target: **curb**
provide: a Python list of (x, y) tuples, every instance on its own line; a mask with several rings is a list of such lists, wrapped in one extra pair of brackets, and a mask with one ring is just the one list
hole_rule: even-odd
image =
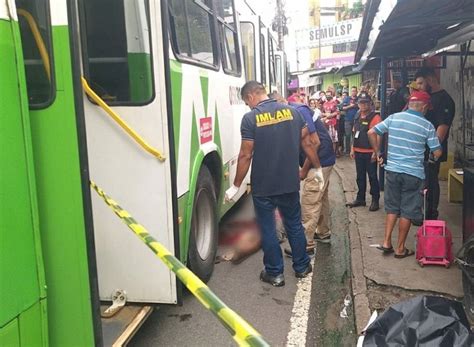
[[(354, 311), (357, 333), (360, 334), (365, 328), (370, 318), (371, 312), (370, 314), (369, 301), (367, 295), (367, 285), (363, 267), (363, 258), (359, 232), (356, 214), (349, 209), (348, 208), (349, 226), (349, 235), (351, 254), (351, 263), (352, 279), (351, 283), (354, 303)], [(349, 185), (344, 173), (342, 169), (336, 164), (334, 167), (336, 173), (341, 180), (346, 201), (352, 201), (355, 192), (354, 187)]]

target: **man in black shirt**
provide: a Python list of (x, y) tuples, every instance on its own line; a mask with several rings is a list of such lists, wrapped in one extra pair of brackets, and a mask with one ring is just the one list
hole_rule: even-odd
[(387, 109), (388, 109), (387, 115), (391, 115), (395, 113), (401, 112), (407, 104), (410, 95), (409, 91), (407, 87), (403, 87), (400, 79), (396, 78), (393, 81), (393, 86), (394, 90), (389, 96)]
[(297, 110), (290, 106), (268, 98), (264, 85), (254, 81), (249, 81), (241, 89), (241, 97), (251, 109), (242, 119), (241, 128), (242, 141), (237, 166), (237, 170), (233, 185), (226, 192), (226, 201), (233, 200), (239, 190), (252, 162), (251, 178), (252, 194), (256, 217), (262, 236), (262, 248), (264, 255), (263, 261), (265, 268), (260, 275), (260, 279), (275, 286), (284, 286), (282, 252), (276, 235), (275, 216), (275, 209), (278, 208), (283, 218), (293, 256), (293, 268), (297, 278), (304, 278), (313, 270), (306, 249), (306, 240), (303, 226), (301, 221), (299, 159), (300, 145), (316, 169), (313, 178), (323, 186), (324, 180), (319, 159), (310, 138), (306, 123), (303, 117)]
[(438, 208), (440, 192), (438, 177), (440, 167), (440, 163), (447, 160), (449, 131), (452, 124), (455, 113), (455, 103), (448, 93), (441, 87), (435, 72), (432, 68), (426, 67), (419, 70), (415, 76), (417, 85), (419, 90), (423, 90), (429, 92), (431, 96), (431, 108), (427, 113), (425, 117), (433, 124), (435, 128), (442, 147), (442, 155), (437, 161), (429, 160), (428, 154), (425, 155), (426, 163), (425, 167), (426, 185), (428, 190), (427, 197), (427, 207), (425, 213), (426, 219), (438, 219)]

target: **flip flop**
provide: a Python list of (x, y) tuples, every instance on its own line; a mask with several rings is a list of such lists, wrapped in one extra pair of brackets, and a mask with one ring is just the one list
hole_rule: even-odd
[(415, 254), (414, 251), (410, 250), (406, 248), (405, 249), (403, 254), (395, 254), (394, 257), (398, 259), (402, 259), (406, 257), (411, 256)]
[(381, 246), (375, 247), (379, 250), (382, 251), (384, 255), (390, 254), (394, 252), (393, 246), (389, 247), (388, 248), (383, 246), (384, 245), (379, 245)]

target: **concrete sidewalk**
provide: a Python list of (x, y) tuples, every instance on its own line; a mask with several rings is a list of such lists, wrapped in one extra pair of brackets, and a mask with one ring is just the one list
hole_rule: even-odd
[[(348, 209), (350, 222), (351, 254), (353, 277), (353, 287), (357, 329), (360, 332), (367, 322), (371, 311), (375, 309), (382, 310), (394, 303), (419, 294), (428, 293), (448, 296), (455, 298), (461, 298), (463, 294), (461, 278), (461, 272), (454, 263), (449, 269), (439, 266), (430, 266), (420, 267), (413, 256), (402, 259), (395, 259), (393, 255), (385, 256), (373, 246), (383, 242), (385, 217), (382, 191), (381, 208), (378, 212), (369, 212), (367, 207)], [(462, 246), (462, 204), (447, 203), (447, 182), (441, 180), (440, 214), (440, 218), (445, 220), (453, 235), (453, 251), (455, 252)], [(355, 165), (354, 161), (347, 157), (342, 157), (337, 160), (335, 168), (342, 181), (345, 193), (346, 201), (353, 201), (357, 192)], [(417, 227), (412, 226), (407, 241), (407, 248), (415, 250), (415, 236)], [(392, 241), (395, 245), (398, 237), (398, 224), (394, 230)], [(367, 193), (367, 201), (369, 205), (371, 196)]]

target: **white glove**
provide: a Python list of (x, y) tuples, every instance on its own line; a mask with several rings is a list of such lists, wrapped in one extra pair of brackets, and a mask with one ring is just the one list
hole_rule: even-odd
[(322, 190), (324, 186), (325, 183), (324, 180), (322, 168), (321, 167), (319, 168), (314, 169), (314, 178), (318, 183), (319, 181), (320, 189), (321, 190)]
[(225, 195), (225, 201), (228, 202), (235, 202), (235, 200), (234, 199), (239, 191), (239, 187), (237, 187), (234, 185), (231, 186), (231, 187), (226, 190)]

